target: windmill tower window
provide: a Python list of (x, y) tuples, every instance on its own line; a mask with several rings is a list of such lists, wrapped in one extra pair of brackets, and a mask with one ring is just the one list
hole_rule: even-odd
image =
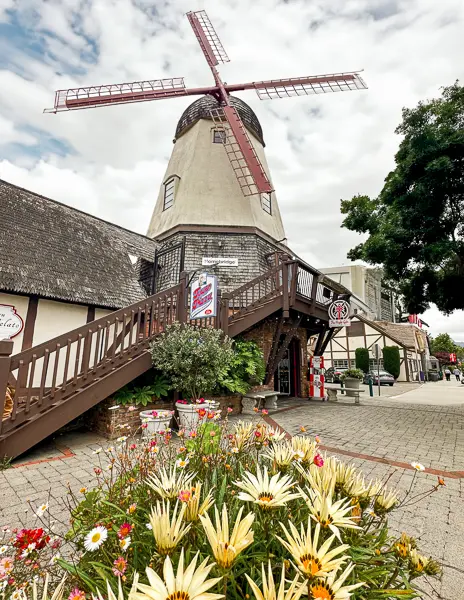
[(213, 143), (225, 144), (226, 140), (226, 134), (225, 130), (217, 129), (213, 129)]
[(176, 188), (178, 178), (179, 177), (175, 176), (170, 178), (165, 182), (164, 187), (164, 196), (163, 211), (168, 209), (173, 206)]
[(272, 216), (272, 210), (271, 193), (264, 193), (262, 194), (261, 195), (261, 201), (262, 209), (267, 213)]

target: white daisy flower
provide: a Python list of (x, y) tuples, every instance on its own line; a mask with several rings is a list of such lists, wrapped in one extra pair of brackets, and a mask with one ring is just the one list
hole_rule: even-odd
[(416, 462), (412, 462), (410, 463), (413, 468), (418, 471), (424, 471), (425, 469), (425, 467), (420, 463)]
[(129, 535), (128, 537), (124, 538), (125, 539), (120, 540), (119, 544), (122, 551), (126, 551), (129, 547), (131, 543), (131, 539)]
[(122, 436), (117, 439), (117, 442), (121, 443), (126, 441), (128, 438), (128, 436)]
[(93, 451), (93, 454), (97, 455), (98, 454), (102, 452), (103, 448), (100, 447)]
[(38, 508), (35, 514), (36, 514), (37, 517), (39, 517), (43, 516), (46, 511), (47, 511), (49, 506), (48, 503), (44, 503), (39, 507)]
[(0, 555), (4, 554), (8, 549), (8, 546), (4, 545), (0, 547)]
[(11, 594), (10, 599), (13, 600), (22, 600), (22, 598), (21, 591), (17, 589)]
[(188, 465), (189, 461), (186, 457), (185, 459), (178, 459), (176, 462), (176, 466), (180, 468), (184, 468)]
[(86, 550), (91, 551), (95, 551), (104, 543), (108, 536), (108, 532), (106, 528), (102, 526), (98, 526), (91, 530), (86, 536), (84, 540), (84, 546)]

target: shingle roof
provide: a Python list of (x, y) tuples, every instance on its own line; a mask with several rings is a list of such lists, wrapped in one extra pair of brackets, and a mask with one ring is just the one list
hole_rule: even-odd
[(110, 308), (119, 308), (133, 303), (146, 296), (138, 280), (137, 266), (132, 264), (129, 254), (152, 263), (156, 246), (155, 241), (60, 203), (0, 180), (0, 206), (1, 222), (0, 249), (0, 290)]
[[(418, 328), (414, 325), (407, 323), (394, 323), (386, 321), (372, 321), (361, 315), (355, 315), (351, 318), (356, 318), (366, 323), (376, 329), (384, 333), (394, 341), (407, 348), (411, 349), (415, 349), (416, 345), (419, 351), (423, 351), (427, 347), (426, 333)], [(415, 335), (417, 343), (415, 345)]]

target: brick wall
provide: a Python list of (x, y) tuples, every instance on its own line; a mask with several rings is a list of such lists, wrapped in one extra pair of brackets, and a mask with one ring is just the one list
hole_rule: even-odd
[[(256, 342), (263, 352), (265, 364), (267, 364), (278, 322), (277, 318), (269, 318), (259, 324), (253, 328), (244, 333), (242, 337), (248, 340), (252, 340)], [(305, 328), (298, 328), (295, 336), (300, 340), (300, 361), (301, 365), (300, 372), (301, 397), (308, 397), (307, 372), (307, 332)], [(252, 391), (274, 390), (274, 376), (268, 386), (255, 386)], [(282, 330), (282, 334), (286, 333), (290, 326), (285, 324)]]

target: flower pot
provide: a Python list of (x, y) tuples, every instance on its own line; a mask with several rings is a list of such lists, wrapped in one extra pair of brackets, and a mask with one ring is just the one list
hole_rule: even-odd
[[(216, 401), (206, 401), (200, 404), (185, 404), (181, 402), (176, 402), (176, 406), (179, 416), (180, 425), (182, 429), (194, 430), (198, 427), (199, 423), (207, 419), (206, 414), (210, 412), (219, 410), (220, 403)], [(198, 413), (202, 409), (207, 412), (202, 418)]]
[[(357, 390), (361, 389), (360, 388), (361, 380), (360, 380), (356, 378), (347, 378), (349, 377), (345, 378), (344, 385), (348, 388), (354, 388)], [(353, 391), (349, 390), (346, 390), (346, 396), (352, 397), (356, 397), (357, 395), (353, 389)]]
[[(142, 430), (143, 437), (150, 437), (156, 434), (169, 428), (172, 416), (171, 411), (158, 411), (146, 410), (139, 413), (141, 421), (148, 426)], [(157, 416), (153, 416), (155, 412), (157, 412)]]

